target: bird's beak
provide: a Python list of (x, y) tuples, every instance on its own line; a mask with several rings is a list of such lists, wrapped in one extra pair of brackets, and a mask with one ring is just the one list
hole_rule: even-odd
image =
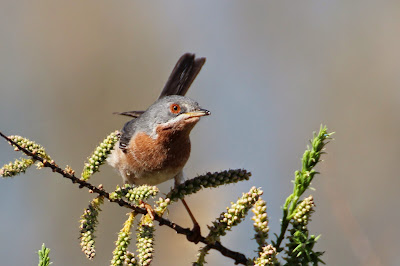
[(203, 109), (199, 109), (201, 110), (197, 110), (189, 112), (183, 113), (186, 115), (190, 117), (196, 117), (207, 116), (211, 114), (211, 112), (207, 110)]

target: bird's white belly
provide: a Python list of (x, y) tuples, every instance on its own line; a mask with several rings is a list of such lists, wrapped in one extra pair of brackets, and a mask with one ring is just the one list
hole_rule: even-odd
[(123, 178), (124, 183), (139, 185), (147, 184), (148, 185), (156, 185), (166, 181), (172, 179), (181, 172), (182, 169), (178, 169), (166, 168), (161, 170), (155, 171), (138, 171), (126, 162), (126, 158), (124, 153), (118, 148), (118, 142), (115, 148), (107, 159), (107, 160), (110, 165), (118, 170)]
[(137, 185), (141, 185), (145, 184), (150, 185), (156, 185), (162, 183), (166, 181), (174, 178), (180, 171), (181, 170), (164, 169), (166, 170), (160, 171), (149, 172), (137, 173), (132, 175), (132, 173), (127, 172), (125, 176), (126, 176), (127, 180), (123, 180), (128, 183)]

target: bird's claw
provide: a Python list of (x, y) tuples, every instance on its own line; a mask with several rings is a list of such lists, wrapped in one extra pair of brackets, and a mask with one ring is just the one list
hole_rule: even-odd
[(154, 220), (155, 216), (155, 212), (151, 206), (147, 203), (141, 200), (140, 201), (140, 206), (146, 209), (147, 213), (152, 220)]
[(201, 239), (201, 231), (200, 227), (198, 223), (194, 223), (193, 228), (190, 233), (187, 237), (188, 240), (195, 243), (196, 245)]

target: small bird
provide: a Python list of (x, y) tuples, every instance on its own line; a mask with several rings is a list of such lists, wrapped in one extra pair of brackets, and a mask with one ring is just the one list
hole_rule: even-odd
[(140, 185), (144, 184), (151, 185), (155, 185), (174, 178), (177, 185), (182, 182), (182, 170), (186, 163), (190, 155), (191, 145), (189, 135), (193, 128), (200, 119), (201, 116), (209, 115), (210, 112), (199, 107), (198, 103), (186, 97), (178, 95), (172, 95), (161, 98), (148, 108), (144, 113), (125, 124), (117, 147), (113, 151), (108, 162), (114, 167), (118, 169), (125, 183)]
[[(127, 122), (122, 129), (120, 138), (111, 154), (107, 160), (110, 165), (118, 170), (123, 179), (124, 183), (139, 185), (145, 184), (150, 185), (155, 185), (174, 178), (176, 186), (183, 182), (183, 169), (190, 155), (191, 147), (189, 135), (194, 126), (199, 122), (200, 117), (210, 115), (209, 111), (201, 108), (196, 101), (184, 96), (205, 62), (205, 58), (195, 58), (194, 54), (186, 53), (179, 59), (157, 101), (145, 111), (130, 111), (117, 114), (133, 117), (131, 121)], [(184, 200), (182, 200), (196, 227), (197, 223)]]

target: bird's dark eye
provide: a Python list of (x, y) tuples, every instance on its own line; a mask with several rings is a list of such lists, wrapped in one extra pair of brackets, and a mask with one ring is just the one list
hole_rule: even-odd
[(175, 114), (177, 114), (181, 111), (181, 107), (177, 104), (171, 104), (170, 109), (171, 112)]

